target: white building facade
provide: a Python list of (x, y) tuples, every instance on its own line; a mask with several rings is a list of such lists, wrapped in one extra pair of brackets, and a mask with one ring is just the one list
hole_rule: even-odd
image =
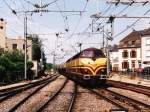
[(133, 70), (137, 69), (137, 68), (141, 67), (141, 48), (122, 48), (121, 50), (121, 47), (118, 51), (119, 61), (119, 71), (124, 71), (128, 69)]
[(142, 40), (141, 44), (142, 58), (142, 68), (149, 67), (150, 67), (150, 28), (148, 29), (144, 32), (143, 33), (141, 36), (141, 42)]
[(125, 71), (129, 69), (133, 71), (134, 71), (139, 68), (141, 67), (141, 37), (139, 32), (137, 31), (133, 31), (119, 42), (118, 51), (118, 53), (116, 53), (116, 56), (118, 56), (117, 59), (118, 57), (118, 61), (117, 63), (112, 62), (114, 63), (112, 65), (116, 64), (116, 66), (118, 62), (118, 72), (119, 71)]

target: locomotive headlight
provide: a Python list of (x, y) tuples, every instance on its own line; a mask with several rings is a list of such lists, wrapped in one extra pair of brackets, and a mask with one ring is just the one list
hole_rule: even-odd
[(106, 70), (102, 69), (101, 68), (101, 72), (104, 72)]

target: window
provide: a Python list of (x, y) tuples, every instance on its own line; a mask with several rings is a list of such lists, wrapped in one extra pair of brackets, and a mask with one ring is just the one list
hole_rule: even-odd
[(136, 51), (134, 50), (133, 49), (130, 53), (130, 57), (132, 58), (136, 58)]
[(132, 68), (135, 68), (135, 61), (132, 61)]
[(129, 62), (125, 61), (123, 62), (122, 63), (122, 69), (126, 69), (129, 68)]
[(138, 64), (140, 68), (141, 66), (141, 61), (138, 61)]
[(146, 53), (146, 57), (150, 57), (150, 50), (147, 50)]
[(81, 55), (81, 57), (89, 57), (89, 58), (94, 56), (94, 52), (92, 51), (83, 51)]
[(150, 38), (149, 38), (147, 39), (146, 40), (146, 45), (150, 45)]
[(0, 29), (3, 29), (3, 26), (0, 26)]
[(134, 45), (135, 43), (135, 41), (132, 41), (131, 44)]
[(122, 57), (125, 58), (129, 57), (128, 56), (128, 51), (126, 50), (125, 49), (122, 53)]
[(12, 49), (15, 49), (13, 50), (17, 49), (17, 44), (12, 44)]
[(1, 21), (4, 21), (4, 19), (2, 18), (0, 18)]

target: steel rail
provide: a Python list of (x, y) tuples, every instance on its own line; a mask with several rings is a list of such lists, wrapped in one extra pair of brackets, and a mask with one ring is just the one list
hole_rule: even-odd
[(124, 106), (111, 99), (110, 99), (107, 97), (106, 97), (103, 95), (91, 89), (89, 89), (90, 91), (101, 98), (102, 98), (115, 105), (121, 109), (122, 110), (128, 111), (128, 109)]
[(31, 85), (31, 83), (24, 87), (18, 88), (18, 89), (7, 92), (0, 95), (0, 102), (1, 102), (7, 99), (16, 95), (17, 94), (21, 93), (21, 92), (31, 88), (39, 85), (39, 84), (43, 84), (44, 82), (53, 78), (54, 77), (56, 77), (54, 76), (47, 79), (43, 80), (41, 80), (38, 82), (32, 83)]
[(5, 92), (11, 91), (11, 90), (15, 89), (26, 86), (32, 84), (40, 82), (48, 79), (52, 77), (51, 75), (50, 77), (36, 81), (37, 82), (30, 82), (22, 85), (18, 85), (13, 87), (3, 88), (5, 89), (0, 89), (0, 93)]
[[(117, 105), (126, 111), (130, 111), (134, 109), (135, 110), (139, 111), (139, 110), (141, 111), (146, 110), (146, 111), (150, 109), (150, 105), (144, 103), (140, 101), (136, 100), (132, 98), (130, 98), (128, 97), (115, 92), (107, 89), (100, 89), (99, 92), (92, 90), (91, 91), (97, 95), (103, 98), (104, 98), (109, 101), (116, 105)], [(99, 93), (100, 92), (102, 93)]]
[(40, 112), (47, 106), (49, 102), (53, 100), (60, 92), (65, 86), (67, 84), (68, 80), (67, 78), (66, 80), (60, 88), (51, 96), (50, 96), (48, 100), (39, 107), (36, 111), (36, 112)]
[(68, 107), (67, 112), (72, 112), (73, 105), (74, 105), (77, 93), (77, 85), (75, 83), (74, 87), (75, 85), (74, 90), (74, 92), (73, 93)]
[[(136, 103), (132, 105), (135, 105), (136, 104), (147, 108), (150, 109), (150, 105), (142, 102), (140, 101), (129, 97), (118, 93), (107, 89), (108, 92), (112, 93), (116, 96), (122, 97), (124, 100), (124, 98), (128, 100), (129, 100), (130, 103), (134, 102), (133, 103), (135, 102)], [(138, 107), (140, 106), (135, 106)]]
[(113, 86), (111, 87), (115, 87), (129, 90), (136, 92), (141, 93), (145, 95), (150, 96), (150, 87), (146, 86), (138, 85), (124, 82), (109, 80), (108, 79), (107, 84)]
[(42, 84), (35, 90), (24, 98), (18, 103), (13, 107), (11, 109), (10, 108), (8, 112), (15, 112), (13, 111), (18, 110), (16, 109), (20, 106), (26, 101), (34, 95), (40, 90), (50, 83), (55, 80), (58, 76), (57, 76), (53, 77), (53, 78), (46, 81)]

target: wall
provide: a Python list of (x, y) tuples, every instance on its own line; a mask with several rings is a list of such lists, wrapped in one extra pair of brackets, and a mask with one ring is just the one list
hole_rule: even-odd
[[(143, 36), (142, 39), (142, 46), (141, 44), (142, 52), (142, 68), (149, 66), (150, 66), (150, 36)], [(144, 62), (147, 62), (147, 64), (144, 64)]]
[[(12, 47), (13, 44), (17, 44), (17, 50), (19, 50), (23, 52), (24, 54), (23, 44), (24, 46), (24, 39), (23, 39), (19, 37), (18, 39), (12, 39), (10, 38), (6, 40), (6, 50), (10, 51), (13, 50)], [(27, 47), (27, 54), (30, 61), (32, 60), (32, 42), (33, 41), (29, 40), (27, 42), (28, 49)]]
[(5, 48), (6, 36), (6, 21), (5, 23), (4, 19), (0, 18), (0, 48)]

